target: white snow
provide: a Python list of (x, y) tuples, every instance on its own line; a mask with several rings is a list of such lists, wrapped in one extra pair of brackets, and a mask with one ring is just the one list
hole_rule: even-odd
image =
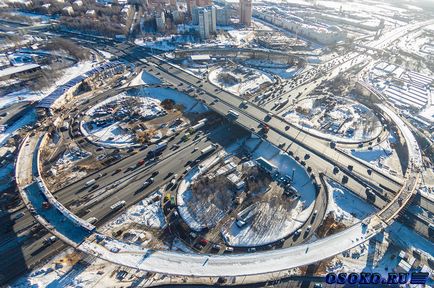
[(148, 87), (144, 88), (133, 88), (127, 91), (126, 94), (132, 96), (147, 97), (155, 99), (162, 101), (166, 99), (171, 99), (177, 104), (183, 105), (185, 109), (184, 111), (187, 112), (198, 113), (202, 113), (208, 111), (207, 107), (201, 103), (200, 103), (195, 99), (185, 94), (173, 89), (167, 88), (157, 88)]
[(150, 84), (160, 84), (161, 82), (161, 80), (157, 78), (145, 71), (141, 71), (129, 84), (128, 86), (136, 86)]
[(104, 230), (108, 229), (112, 229), (119, 226), (127, 224), (134, 224), (143, 225), (149, 228), (156, 229), (163, 229), (166, 225), (166, 223), (160, 200), (163, 194), (159, 191), (156, 191), (144, 199), (129, 208), (123, 213), (111, 222), (103, 227)]
[(11, 125), (2, 133), (0, 133), (0, 146), (3, 145), (8, 138), (13, 135), (21, 128), (26, 125), (32, 124), (36, 122), (36, 113), (34, 109), (31, 109), (29, 113), (23, 116), (18, 120)]
[[(266, 73), (256, 69), (238, 66), (232, 69), (222, 68), (217, 68), (213, 70), (209, 73), (209, 81), (215, 85), (220, 87), (233, 94), (238, 95), (243, 95), (247, 93), (253, 94), (260, 89), (260, 86), (274, 83), (275, 81), (272, 76)], [(219, 78), (229, 76), (232, 80), (224, 82), (225, 81)]]
[(332, 180), (328, 179), (326, 180), (328, 192), (328, 207), (327, 205), (326, 216), (329, 212), (333, 212), (335, 220), (349, 226), (358, 222), (364, 219), (370, 215), (376, 212), (376, 208), (357, 196), (352, 192), (338, 183)]
[[(227, 230), (222, 230), (222, 233), (228, 243), (233, 246), (252, 246), (265, 245), (276, 241), (291, 234), (301, 227), (306, 222), (314, 207), (316, 194), (315, 188), (310, 177), (303, 167), (296, 162), (293, 158), (268, 142), (262, 142), (252, 153), (254, 159), (262, 157), (269, 161), (278, 168), (279, 174), (291, 177), (294, 172), (294, 180), (292, 183), (293, 187), (300, 193), (300, 200), (295, 205), (291, 211), (291, 215), (286, 220), (281, 213), (284, 211), (270, 211), (271, 215), (275, 216), (282, 221), (271, 221), (277, 226), (271, 227), (265, 232), (257, 233), (256, 229), (252, 229), (251, 223), (247, 223), (241, 230), (236, 224), (234, 220)], [(250, 150), (257, 146), (261, 140), (256, 138), (251, 138), (246, 141), (245, 145)], [(258, 209), (269, 209), (265, 203)]]

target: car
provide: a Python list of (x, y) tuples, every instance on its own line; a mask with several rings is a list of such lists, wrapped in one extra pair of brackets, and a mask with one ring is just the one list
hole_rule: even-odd
[(152, 178), (147, 179), (143, 184), (143, 187), (147, 187), (153, 183), (154, 181), (154, 179)]
[(313, 217), (316, 217), (318, 213), (318, 210), (314, 210), (313, 215)]
[(208, 244), (209, 241), (206, 239), (202, 237), (199, 237), (197, 241), (199, 241), (197, 242), (204, 246)]
[(340, 169), (339, 168), (335, 166), (333, 169), (333, 173), (335, 174), (339, 173)]
[(247, 252), (252, 253), (256, 252), (256, 248), (252, 247), (251, 247), (249, 248), (248, 248)]
[(92, 186), (91, 189), (92, 190), (94, 190), (98, 188), (99, 186), (99, 184), (96, 184)]
[(212, 247), (213, 250), (219, 251), (221, 248), (222, 247), (218, 244), (213, 244)]
[(201, 244), (199, 242), (198, 244), (197, 242), (194, 246), (196, 249), (201, 250), (205, 247)]
[(118, 173), (122, 171), (122, 169), (121, 168), (117, 168), (115, 171), (115, 173)]
[(311, 230), (312, 226), (310, 225), (308, 225), (305, 231), (307, 233), (309, 233)]
[(157, 170), (155, 171), (151, 174), (151, 177), (154, 177), (158, 175), (159, 173), (159, 171)]
[(225, 246), (225, 252), (233, 252), (234, 250), (234, 248), (232, 247), (227, 246), (226, 248)]
[(15, 221), (21, 218), (25, 215), (25, 212), (21, 212), (17, 213), (17, 214), (13, 216), (12, 220)]
[(57, 237), (55, 236), (51, 236), (48, 238), (43, 239), (43, 244), (47, 246), (53, 244), (56, 240), (57, 242)]

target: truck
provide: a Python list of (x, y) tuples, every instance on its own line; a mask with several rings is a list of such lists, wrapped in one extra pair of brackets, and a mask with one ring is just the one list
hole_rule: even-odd
[(205, 155), (213, 151), (217, 148), (217, 145), (216, 144), (212, 144), (208, 146), (201, 150), (201, 155)]
[(163, 150), (167, 148), (167, 141), (161, 141), (161, 142), (155, 145), (149, 152), (149, 154), (154, 154), (154, 155), (158, 154), (163, 151)]
[(88, 222), (90, 224), (94, 224), (99, 221), (98, 220), (96, 217), (91, 217), (87, 219), (86, 222)]
[(233, 117), (231, 118), (237, 119), (239, 116), (240, 115), (236, 112), (232, 110), (229, 110), (228, 112), (228, 116)]
[(201, 120), (197, 123), (197, 124), (191, 127), (190, 130), (192, 130), (192, 132), (194, 132), (198, 130), (199, 129), (204, 126), (207, 120), (206, 118)]
[(126, 202), (125, 200), (120, 200), (122, 201), (119, 201), (110, 206), (111, 210), (114, 211), (119, 209), (125, 206)]
[(278, 107), (280, 108), (287, 104), (289, 101), (289, 99), (287, 98), (285, 99), (281, 99), (278, 103)]
[(43, 244), (47, 246), (51, 245), (53, 243), (57, 240), (57, 237), (55, 236), (51, 236), (48, 238), (46, 238), (43, 240)]
[(96, 184), (96, 179), (92, 179), (90, 180), (85, 183), (85, 187), (89, 187), (93, 185), (95, 182)]

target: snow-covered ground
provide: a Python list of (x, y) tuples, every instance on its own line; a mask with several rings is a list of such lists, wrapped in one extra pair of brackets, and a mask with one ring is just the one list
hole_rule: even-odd
[(334, 219), (338, 222), (345, 224), (346, 226), (350, 226), (366, 218), (370, 215), (376, 212), (376, 208), (362, 199), (357, 196), (352, 192), (338, 183), (332, 180), (327, 179), (328, 199), (328, 204), (326, 214), (327, 216), (331, 211), (334, 215)]
[(144, 88), (133, 88), (127, 91), (126, 90), (127, 95), (132, 96), (147, 97), (155, 99), (162, 101), (166, 99), (171, 99), (177, 104), (183, 105), (186, 110), (183, 111), (193, 113), (202, 113), (208, 111), (207, 107), (193, 98), (185, 94), (173, 89), (169, 88), (157, 88), (148, 87)]
[(123, 213), (112, 221), (103, 227), (102, 230), (112, 230), (118, 227), (129, 224), (142, 225), (148, 228), (155, 229), (162, 229), (166, 226), (166, 221), (164, 215), (161, 202), (162, 194), (160, 191), (156, 191), (144, 199), (129, 208)]
[(4, 132), (0, 133), (0, 146), (3, 145), (8, 138), (13, 135), (21, 128), (26, 125), (32, 124), (36, 122), (37, 117), (36, 116), (36, 111), (33, 109), (23, 116), (7, 128)]
[(136, 86), (149, 84), (148, 85), (156, 84), (160, 84), (161, 82), (161, 80), (157, 78), (145, 71), (141, 71), (128, 85), (129, 86)]
[(269, 85), (275, 82), (272, 76), (268, 74), (256, 69), (239, 66), (232, 68), (219, 68), (215, 69), (209, 73), (209, 81), (215, 85), (220, 87), (233, 94), (238, 95), (243, 95), (247, 93), (253, 94), (257, 91), (264, 85)]
[(291, 108), (283, 113), (282, 115), (287, 121), (325, 138), (331, 138), (335, 140), (343, 140), (356, 142), (369, 140), (378, 136), (382, 129), (381, 122), (369, 108), (357, 102), (339, 97), (333, 97), (333, 100), (327, 96), (317, 96), (319, 97), (306, 98), (298, 102)]
[(396, 138), (392, 130), (387, 140), (384, 141), (377, 145), (373, 146), (371, 150), (367, 149), (368, 148), (354, 149), (345, 152), (352, 154), (351, 155), (365, 161), (382, 169), (392, 174), (402, 175), (401, 168), (399, 161), (399, 157), (395, 149), (393, 149), (390, 145), (396, 143)]
[(78, 161), (88, 158), (92, 154), (84, 150), (82, 150), (78, 147), (74, 147), (64, 152), (60, 158), (55, 163), (50, 170), (54, 172), (55, 171), (67, 168), (72, 166), (70, 165)]
[(115, 56), (111, 53), (103, 50), (97, 50), (105, 59), (109, 60)]
[[(185, 175), (179, 185), (177, 193), (177, 208), (181, 217), (190, 228), (195, 231), (200, 231), (208, 227), (213, 227), (226, 215), (227, 211), (223, 211), (214, 205), (203, 205), (203, 203), (199, 204), (193, 211), (189, 204), (193, 196), (192, 194), (191, 183), (201, 175), (207, 172), (208, 170), (222, 159), (226, 158), (229, 154), (225, 151), (221, 151), (218, 153), (213, 155), (202, 162), (200, 166), (195, 167)], [(212, 210), (212, 214), (208, 213)]]
[[(284, 214), (286, 211), (276, 211), (266, 204), (261, 204), (259, 209), (269, 209), (269, 215), (274, 216), (270, 219), (266, 219), (260, 224), (266, 227), (260, 227), (260, 230), (250, 223), (246, 223), (241, 229), (236, 225), (235, 220), (228, 226), (228, 229), (222, 229), (222, 233), (226, 241), (232, 246), (256, 246), (269, 244), (287, 236), (299, 229), (307, 220), (314, 208), (316, 191), (313, 183), (305, 169), (300, 165), (291, 157), (274, 146), (267, 142), (262, 142), (252, 153), (253, 158), (256, 159), (260, 157), (264, 158), (276, 166), (281, 175), (286, 175), (291, 177), (294, 172), (294, 178), (292, 185), (299, 193), (301, 197), (294, 205), (290, 212), (290, 216)], [(247, 149), (252, 150), (259, 144), (260, 139), (252, 138), (247, 140), (245, 144)]]

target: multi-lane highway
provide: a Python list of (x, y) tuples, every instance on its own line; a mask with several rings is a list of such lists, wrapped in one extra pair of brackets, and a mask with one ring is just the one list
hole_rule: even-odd
[[(120, 200), (126, 200), (128, 206), (134, 204), (159, 187), (163, 187), (165, 182), (170, 181), (166, 177), (169, 172), (181, 175), (186, 168), (185, 164), (189, 161), (193, 160), (200, 156), (200, 150), (208, 146), (211, 141), (223, 145), (230, 143), (236, 137), (243, 136), (242, 131), (232, 134), (234, 137), (226, 137), (227, 125), (207, 131), (201, 136), (197, 138), (193, 137), (185, 142), (181, 140), (182, 135), (176, 136), (169, 144), (169, 148), (162, 153), (157, 161), (150, 161), (142, 166), (136, 166), (139, 160), (147, 158), (147, 154), (152, 147), (142, 150), (138, 149), (130, 156), (116, 163), (65, 187), (53, 193), (56, 198), (67, 207), (71, 207), (72, 211), (86, 219), (94, 217), (100, 220), (99, 225), (111, 218), (109, 206)], [(34, 218), (23, 207), (11, 216), (24, 212), (24, 216), (16, 221), (12, 221), (7, 217), (2, 218), (2, 227), (11, 227), (2, 236), (0, 251), (1, 258), (0, 267), (5, 268), (14, 263), (8, 274), (3, 274), (3, 279), (7, 280), (21, 273), (31, 266), (65, 246), (58, 243), (48, 247), (43, 244), (43, 238), (50, 236), (43, 230), (32, 236), (31, 228), (36, 226)], [(160, 173), (154, 177), (155, 183), (143, 190), (143, 182), (156, 171)], [(105, 188), (120, 180), (128, 186), (120, 185), (108, 193), (104, 192)], [(86, 188), (85, 183), (92, 179), (96, 179), (99, 188), (91, 191), (91, 187)], [(31, 167), (23, 167), (19, 170), (31, 174)], [(24, 175), (18, 179), (31, 179), (32, 175)], [(174, 150), (172, 144), (179, 143), (180, 147)], [(27, 157), (31, 159), (33, 155), (29, 154)], [(131, 169), (132, 165), (137, 168)], [(93, 202), (94, 198), (99, 200)], [(116, 173), (118, 169), (122, 170)]]
[[(374, 167), (331, 147), (329, 142), (318, 138), (284, 121), (281, 117), (269, 114), (268, 110), (254, 104), (242, 105), (243, 99), (224, 91), (213, 85), (169, 64), (161, 58), (151, 57), (147, 50), (129, 44), (122, 51), (118, 50), (118, 56), (143, 66), (146, 71), (178, 87), (183, 86), (195, 87), (195, 96), (220, 114), (226, 115), (230, 109), (238, 112), (239, 116), (234, 121), (254, 133), (261, 134), (261, 126), (264, 122), (271, 128), (267, 136), (267, 140), (300, 158), (309, 155), (305, 165), (324, 173), (336, 180), (342, 180), (343, 173), (355, 180), (348, 182), (348, 185), (360, 185), (361, 178), (375, 189), (385, 189), (391, 193), (398, 192), (404, 183), (401, 179), (386, 175)], [(180, 172), (184, 169), (182, 164), (191, 158), (199, 156), (192, 150), (192, 139), (182, 144), (177, 151), (165, 151), (158, 162), (154, 162), (142, 167), (131, 169), (129, 167), (144, 157), (147, 151), (142, 151), (98, 172), (98, 189), (91, 191), (87, 188), (83, 189), (84, 183), (96, 174), (79, 181), (54, 193), (57, 199), (78, 214), (103, 219), (109, 212), (108, 207), (120, 199), (126, 199), (129, 205), (136, 202), (142, 197), (165, 182), (164, 175), (170, 172)], [(14, 254), (18, 254), (12, 261), (19, 269), (30, 262), (34, 263), (61, 245), (56, 244), (47, 249), (42, 247), (40, 239), (29, 244), (18, 245), (14, 248), (4, 244), (0, 250), (3, 259)], [(214, 258), (205, 262), (208, 267), (200, 268), (206, 256), (192, 257), (191, 267), (184, 271), (172, 271), (173, 274), (184, 273), (200, 273), (207, 275), (231, 275), (235, 272), (228, 271), (235, 268), (225, 262), (225, 266), (218, 267), (224, 264), (222, 259)], [(300, 246), (288, 252), (301, 263), (309, 263), (322, 255), (320, 248), (325, 244), (320, 241), (310, 246)], [(12, 225), (13, 232), (6, 233), (5, 243), (13, 243), (6, 237), (16, 238), (21, 232), (33, 225), (33, 218), (27, 214)], [(105, 193), (103, 188), (115, 183), (120, 179), (126, 180), (129, 189), (117, 189), (102, 201), (95, 201), (95, 205), (85, 205), (85, 210), (80, 204), (90, 202)], [(243, 256), (239, 260), (246, 274), (253, 273), (259, 268), (255, 264), (255, 257)], [(169, 254), (160, 252), (140, 268), (157, 271), (149, 268), (165, 261)], [(161, 171), (154, 184), (147, 188), (145, 193), (140, 192), (143, 180), (157, 170)], [(407, 32), (406, 28), (389, 34), (386, 38), (372, 44), (377, 48)], [(344, 232), (362, 236), (366, 233), (358, 226)], [(289, 264), (274, 261), (274, 272), (281, 266), (287, 268)], [(196, 145), (202, 147), (206, 145), (203, 139), (196, 139)], [(0, 267), (12, 263), (2, 259)], [(287, 97), (293, 96), (297, 92), (289, 91)], [(338, 166), (341, 172), (336, 173), (332, 172)], [(349, 165), (353, 167), (350, 174), (348, 170)], [(190, 155), (185, 158), (176, 155)], [(120, 168), (121, 172), (113, 173)]]

